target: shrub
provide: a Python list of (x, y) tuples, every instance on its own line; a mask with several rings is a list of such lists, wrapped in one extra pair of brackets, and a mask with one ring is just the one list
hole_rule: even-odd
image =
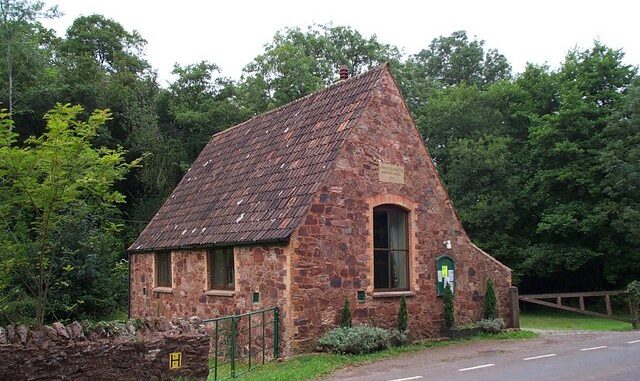
[(484, 297), (483, 314), (483, 319), (487, 320), (497, 319), (497, 302), (493, 284), (493, 282), (491, 279), (487, 279), (486, 293)]
[(322, 351), (328, 351), (340, 354), (364, 354), (388, 348), (389, 344), (389, 334), (384, 329), (366, 326), (358, 326), (356, 327), (341, 327), (333, 329), (325, 333), (318, 341), (318, 348)]
[(507, 326), (502, 318), (497, 318), (493, 319), (483, 319), (474, 324), (484, 332), (489, 333), (498, 333)]
[(454, 324), (454, 295), (449, 284), (447, 284), (445, 288), (443, 298), (443, 302), (445, 326), (449, 328), (452, 328)]
[(407, 331), (408, 327), (408, 314), (407, 310), (406, 297), (402, 294), (400, 301), (400, 306), (398, 314), (397, 330), (401, 332), (403, 332)]
[(401, 331), (395, 328), (390, 331), (389, 336), (389, 341), (390, 345), (394, 347), (403, 346), (409, 344), (413, 341), (411, 334), (409, 330)]
[(634, 329), (640, 328), (640, 282), (636, 280), (629, 283), (626, 289), (631, 306), (632, 312), (632, 324)]
[(342, 310), (341, 309), (340, 326), (343, 328), (348, 328), (352, 327), (352, 318), (350, 308), (349, 301), (346, 297), (344, 303)]

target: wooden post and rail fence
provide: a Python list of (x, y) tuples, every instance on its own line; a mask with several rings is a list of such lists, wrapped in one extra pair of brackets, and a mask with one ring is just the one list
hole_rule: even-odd
[[(612, 310), (611, 297), (619, 295), (627, 295), (626, 291), (622, 290), (604, 291), (580, 292), (533, 294), (519, 295), (517, 287), (511, 287), (509, 291), (510, 309), (512, 318), (511, 325), (514, 327), (519, 327), (519, 302), (525, 302), (530, 303), (591, 316), (621, 321), (631, 323), (634, 318), (635, 309), (632, 307), (630, 299), (628, 297), (628, 306), (631, 318), (614, 315)], [(606, 313), (590, 310), (585, 307), (585, 298), (592, 298), (595, 297), (604, 297)], [(578, 308), (563, 304), (563, 299), (578, 299)]]

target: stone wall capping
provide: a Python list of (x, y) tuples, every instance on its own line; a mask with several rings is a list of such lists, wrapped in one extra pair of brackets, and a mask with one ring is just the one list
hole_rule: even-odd
[(156, 287), (152, 289), (152, 292), (156, 293), (171, 294), (173, 293), (173, 288), (169, 287)]
[(205, 291), (205, 295), (210, 296), (214, 296), (231, 297), (235, 295), (235, 291), (233, 290), (219, 290), (211, 289), (213, 290), (209, 290)]
[(377, 291), (379, 292), (374, 292), (372, 296), (375, 298), (392, 298), (404, 296), (407, 297), (411, 297), (416, 296), (416, 293), (412, 291)]

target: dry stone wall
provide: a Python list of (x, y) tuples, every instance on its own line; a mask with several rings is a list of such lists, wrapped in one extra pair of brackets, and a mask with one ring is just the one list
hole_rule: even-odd
[[(147, 319), (132, 320), (126, 323), (99, 323), (93, 326), (76, 322), (66, 325), (55, 323), (38, 330), (31, 330), (23, 325), (0, 327), (0, 380), (6, 381), (41, 380), (89, 380), (93, 381), (108, 380), (164, 380), (182, 377), (195, 380), (206, 379), (209, 371), (208, 361), (210, 337), (209, 329), (196, 317), (185, 320)], [(170, 353), (180, 353), (180, 368), (170, 369)]]

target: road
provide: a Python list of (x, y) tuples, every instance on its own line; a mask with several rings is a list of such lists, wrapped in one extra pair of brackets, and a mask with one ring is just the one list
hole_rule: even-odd
[(574, 381), (602, 380), (611, 381), (640, 381), (640, 332), (574, 332), (548, 331), (542, 333), (540, 337), (532, 340), (477, 342), (430, 349), (417, 353), (344, 370), (334, 374), (323, 381), (498, 381), (502, 380), (517, 381), (569, 380)]

